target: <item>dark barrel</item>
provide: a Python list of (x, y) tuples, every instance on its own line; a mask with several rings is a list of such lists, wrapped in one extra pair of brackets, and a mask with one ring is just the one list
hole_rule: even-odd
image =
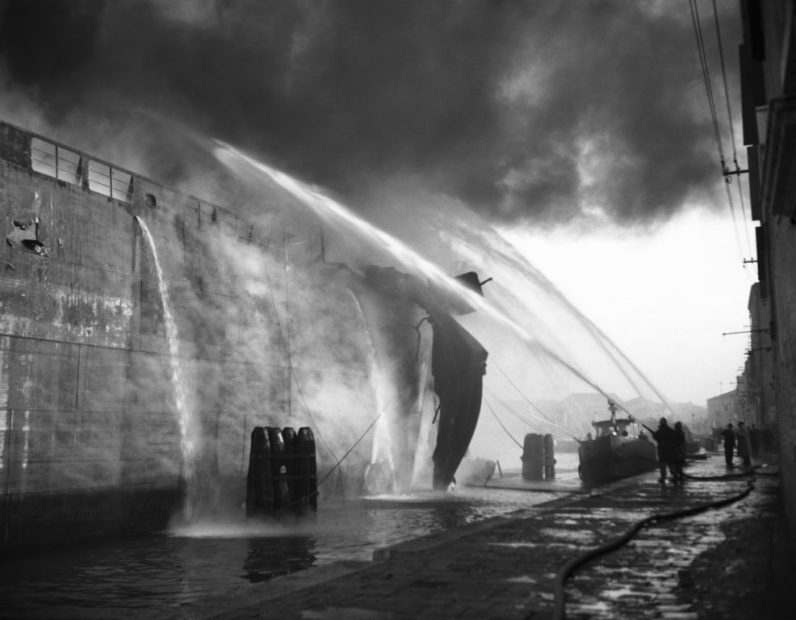
[(246, 515), (250, 517), (260, 514), (271, 514), (274, 507), (274, 493), (271, 463), (271, 454), (269, 437), (264, 428), (258, 426), (253, 429), (251, 435), (251, 444), (249, 464), (247, 479), (246, 506)]
[(526, 480), (542, 480), (544, 471), (544, 440), (543, 435), (532, 433), (526, 435), (524, 441), (524, 448), (522, 458), (522, 477)]
[(298, 468), (296, 448), (296, 443), (297, 435), (295, 429), (291, 427), (285, 427), (281, 430), (285, 446), (285, 456), (286, 474), (290, 496), (289, 509), (295, 512), (299, 512), (299, 501), (300, 493), (298, 481)]
[(551, 480), (555, 479), (555, 467), (556, 461), (555, 457), (554, 440), (552, 434), (546, 434), (543, 441), (544, 447), (544, 479)]
[(271, 471), (273, 479), (274, 507), (274, 511), (283, 511), (289, 509), (290, 505), (290, 492), (288, 483), (286, 459), (286, 449), (284, 440), (281, 429), (274, 427), (266, 427), (271, 449)]
[(301, 427), (298, 432), (295, 443), (296, 447), (297, 477), (298, 486), (299, 508), (301, 512), (312, 511), (317, 513), (317, 487), (316, 452), (314, 436), (312, 430), (308, 427)]

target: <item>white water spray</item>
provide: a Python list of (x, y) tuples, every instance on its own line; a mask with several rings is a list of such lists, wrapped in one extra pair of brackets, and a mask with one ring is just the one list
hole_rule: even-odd
[[(366, 338), (368, 348), (367, 352), (370, 369), (370, 381), (374, 394), (378, 416), (384, 416), (387, 408), (390, 404), (386, 397), (386, 393), (388, 385), (383, 370), (380, 365), (377, 354), (362, 305), (356, 295), (349, 289), (349, 293), (362, 325), (362, 330)], [(389, 466), (389, 485), (393, 486), (395, 482), (395, 469), (392, 460), (392, 439), (388, 433), (389, 423), (385, 417), (381, 417), (375, 428), (374, 432), (372, 452), (369, 466), (366, 472), (366, 486), (368, 482), (367, 477), (371, 471), (370, 468), (377, 463), (386, 462)]]
[(186, 499), (183, 511), (183, 516), (188, 522), (192, 515), (192, 499), (194, 495), (195, 477), (195, 461), (196, 453), (195, 428), (196, 424), (187, 403), (185, 387), (182, 369), (179, 360), (179, 349), (177, 328), (171, 309), (168, 290), (158, 256), (153, 238), (145, 222), (139, 217), (135, 215), (134, 220), (138, 225), (147, 244), (152, 257), (156, 272), (160, 297), (162, 305), (168, 346), (168, 354), (175, 405), (180, 432), (182, 459), (182, 475), (186, 484)]
[(567, 361), (533, 336), (529, 332), (484, 298), (461, 284), (398, 239), (353, 214), (350, 210), (331, 198), (313, 189), (294, 178), (246, 155), (228, 144), (216, 140), (218, 147), (215, 152), (216, 157), (231, 170), (239, 174), (254, 172), (264, 179), (270, 179), (291, 194), (328, 224), (355, 234), (359, 239), (369, 242), (375, 250), (388, 253), (398, 262), (420, 274), (436, 287), (452, 296), (460, 302), (475, 308), (491, 318), (498, 324), (508, 328), (532, 351), (555, 361), (607, 399), (609, 395), (595, 382), (573, 364)]

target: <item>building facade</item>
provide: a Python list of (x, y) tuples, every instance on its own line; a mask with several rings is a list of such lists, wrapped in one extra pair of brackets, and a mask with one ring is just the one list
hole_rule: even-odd
[(756, 239), (759, 283), (750, 295), (750, 313), (752, 320), (752, 337), (746, 369), (747, 396), (756, 408), (754, 414), (759, 421), (775, 423), (780, 459), (783, 496), (791, 531), (791, 540), (796, 539), (796, 34), (793, 29), (796, 5), (792, 0), (742, 0), (741, 5), (744, 28), (744, 39), (739, 51), (742, 91), (743, 134), (748, 156), (749, 180), (752, 218), (756, 223)]
[(737, 424), (737, 421), (742, 418), (742, 413), (738, 396), (738, 390), (732, 390), (711, 398), (707, 402), (707, 417), (709, 429), (720, 429), (725, 427), (730, 423)]

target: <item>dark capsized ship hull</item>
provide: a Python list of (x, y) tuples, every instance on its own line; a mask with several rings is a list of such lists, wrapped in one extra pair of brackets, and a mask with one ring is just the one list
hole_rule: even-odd
[(618, 480), (654, 470), (658, 465), (655, 445), (651, 441), (617, 435), (610, 435), (582, 442), (579, 448), (579, 473), (582, 480), (587, 484), (601, 484)]

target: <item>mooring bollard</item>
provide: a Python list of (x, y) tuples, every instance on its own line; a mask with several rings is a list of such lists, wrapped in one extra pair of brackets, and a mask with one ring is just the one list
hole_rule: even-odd
[(250, 517), (263, 514), (272, 514), (274, 506), (273, 480), (271, 470), (271, 460), (270, 445), (266, 431), (263, 427), (255, 427), (251, 434), (251, 444), (249, 466), (247, 477), (246, 508), (246, 516)]
[(275, 517), (286, 513), (305, 514), (310, 511), (317, 512), (317, 470), (314, 435), (309, 427), (301, 427), (297, 433), (291, 426), (281, 429), (274, 427), (255, 427), (251, 434), (251, 445), (246, 487), (246, 517), (265, 516)]
[(552, 434), (546, 434), (544, 437), (543, 448), (544, 446), (544, 476), (546, 480), (551, 480), (555, 479), (555, 465), (556, 461), (555, 456), (554, 440)]
[(297, 466), (297, 482), (299, 501), (299, 509), (304, 513), (307, 509), (317, 513), (317, 477), (316, 454), (314, 435), (309, 427), (300, 427), (296, 440)]
[(543, 435), (532, 433), (526, 435), (524, 441), (524, 449), (522, 459), (523, 464), (522, 473), (523, 479), (528, 480), (542, 480), (544, 472), (544, 440)]
[(285, 446), (285, 450), (284, 461), (286, 469), (286, 479), (288, 484), (289, 496), (289, 501), (285, 509), (296, 510), (298, 507), (299, 496), (297, 474), (297, 458), (298, 460), (296, 441), (297, 435), (295, 430), (291, 427), (285, 427), (281, 430)]
[(271, 470), (273, 479), (274, 495), (274, 510), (281, 511), (288, 509), (290, 502), (290, 492), (287, 475), (287, 468), (285, 455), (286, 451), (285, 442), (280, 428), (275, 427), (267, 427), (267, 432), (271, 448)]

